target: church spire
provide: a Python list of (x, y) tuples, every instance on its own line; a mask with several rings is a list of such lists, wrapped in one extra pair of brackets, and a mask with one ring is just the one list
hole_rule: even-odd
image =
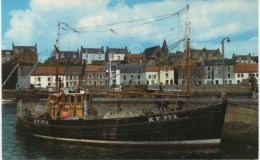
[(164, 39), (162, 47), (163, 52), (168, 53), (168, 48), (166, 40)]

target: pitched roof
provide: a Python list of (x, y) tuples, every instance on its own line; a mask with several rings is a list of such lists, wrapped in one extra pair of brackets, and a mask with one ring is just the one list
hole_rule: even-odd
[[(62, 58), (60, 59), (76, 59), (79, 58), (79, 55), (78, 51), (61, 51), (61, 56)], [(74, 57), (75, 55), (75, 58)]]
[(153, 47), (147, 48), (145, 49), (143, 53), (143, 55), (147, 58), (151, 56), (157, 49), (161, 49), (162, 48), (158, 45)]
[(150, 66), (151, 67), (146, 67), (145, 70), (147, 72), (158, 72), (158, 67)]
[[(223, 60), (208, 60), (206, 61), (205, 62), (205, 66), (222, 65), (223, 64), (223, 62), (222, 64)], [(224, 61), (225, 65), (234, 65), (234, 61), (231, 59), (225, 59)]]
[(99, 48), (85, 48), (81, 47), (81, 53), (85, 53), (96, 54), (101, 54), (99, 53), (104, 54), (104, 50), (103, 47)]
[(85, 69), (85, 71), (90, 72), (105, 72), (106, 70), (105, 66), (103, 65), (87, 65)]
[(237, 73), (251, 73), (258, 72), (258, 64), (254, 64), (256, 63), (252, 64), (236, 64), (234, 67), (234, 72)]
[(144, 64), (122, 64), (124, 65), (120, 65), (120, 72), (123, 73), (132, 73), (143, 72), (144, 70)]
[(116, 54), (125, 54), (129, 53), (127, 49), (127, 47), (123, 48), (108, 48), (107, 46), (106, 50), (106, 54), (113, 54), (111, 53)]
[(72, 75), (79, 76), (81, 73), (82, 66), (68, 66), (70, 67), (66, 67), (66, 75)]
[(251, 56), (250, 52), (248, 55), (237, 55), (234, 53), (233, 52), (232, 58), (236, 60), (254, 60), (252, 59), (255, 57)]
[(2, 50), (2, 55), (13, 55), (13, 51), (11, 50)]
[(127, 54), (126, 57), (128, 59), (143, 59), (143, 55), (141, 54)]
[[(35, 76), (41, 76), (54, 75), (56, 74), (56, 70), (54, 66), (38, 66), (35, 70), (33, 74)], [(65, 75), (65, 68), (64, 66), (60, 66), (59, 65), (58, 70), (59, 75)]]

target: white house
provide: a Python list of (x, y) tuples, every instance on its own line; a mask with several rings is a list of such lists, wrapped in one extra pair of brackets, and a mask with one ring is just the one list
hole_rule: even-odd
[(163, 66), (165, 67), (160, 67), (160, 72), (159, 77), (160, 75), (159, 79), (160, 83), (164, 85), (173, 85), (174, 83), (174, 70), (171, 68), (167, 66)]
[(81, 52), (80, 50), (82, 61), (85, 60), (86, 60), (86, 64), (93, 64), (95, 62), (101, 62), (105, 61), (105, 56), (104, 52), (103, 47), (99, 48), (83, 48), (81, 45)]
[(158, 67), (146, 67), (145, 70), (145, 74), (146, 84), (148, 85), (152, 85), (156, 84), (159, 85), (158, 74), (159, 74), (158, 71)]
[(237, 64), (234, 66), (235, 78), (235, 84), (239, 84), (244, 82), (245, 81), (249, 78), (250, 78), (250, 75), (255, 75), (255, 76), (258, 81), (258, 64), (254, 63), (255, 64)]
[[(33, 74), (30, 77), (30, 84), (34, 85), (37, 88), (42, 88), (55, 87), (55, 83), (56, 75), (55, 77), (56, 72), (55, 67), (43, 66), (38, 66), (35, 70)], [(66, 84), (66, 78), (65, 71), (65, 67), (59, 67), (58, 70), (58, 79), (62, 82), (60, 83)]]
[(123, 48), (108, 48), (107, 46), (106, 51), (106, 57), (107, 61), (111, 61), (113, 62), (120, 61), (124, 61), (125, 59), (126, 54), (128, 54), (128, 52), (127, 47)]

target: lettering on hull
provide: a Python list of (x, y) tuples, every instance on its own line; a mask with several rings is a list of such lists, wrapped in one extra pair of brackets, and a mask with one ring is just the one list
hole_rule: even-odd
[(172, 115), (168, 115), (158, 116), (149, 117), (148, 120), (150, 122), (159, 121), (166, 120), (177, 119), (178, 118), (177, 115), (173, 114)]
[(33, 122), (37, 124), (44, 124), (48, 125), (49, 124), (47, 120), (38, 119), (34, 119), (34, 121)]

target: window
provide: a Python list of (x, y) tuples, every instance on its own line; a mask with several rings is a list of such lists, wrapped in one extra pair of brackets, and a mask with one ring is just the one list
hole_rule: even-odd
[(241, 78), (245, 77), (243, 76), (245, 75), (241, 74)]
[(103, 81), (99, 81), (99, 84), (102, 85), (103, 83)]
[(112, 78), (116, 78), (116, 73), (114, 71), (112, 74)]
[(72, 80), (72, 75), (70, 75), (70, 80)]
[(41, 77), (38, 77), (38, 81), (40, 82), (41, 81)]
[(228, 66), (228, 71), (230, 71), (230, 66)]
[(153, 78), (156, 79), (156, 75), (153, 75)]
[(124, 74), (123, 79), (126, 80), (126, 76)]
[(165, 76), (166, 76), (167, 79), (168, 77), (168, 73), (167, 72)]
[(167, 79), (166, 82), (167, 86), (169, 83), (169, 81)]
[(102, 74), (99, 74), (99, 79), (102, 79), (103, 78)]
[(148, 79), (151, 79), (151, 75), (148, 75)]
[(142, 76), (138, 75), (138, 79), (141, 79), (141, 77)]
[(81, 96), (77, 96), (77, 102), (81, 102)]
[(48, 77), (48, 81), (50, 81), (50, 79), (52, 78)]
[(70, 96), (71, 103), (74, 103), (75, 99), (74, 100), (74, 96)]
[(238, 74), (237, 77), (240, 78), (240, 74)]
[(69, 96), (65, 96), (65, 102), (69, 102)]
[(89, 74), (88, 77), (90, 79), (92, 79), (92, 74)]
[(231, 78), (231, 74), (228, 74), (228, 78)]

